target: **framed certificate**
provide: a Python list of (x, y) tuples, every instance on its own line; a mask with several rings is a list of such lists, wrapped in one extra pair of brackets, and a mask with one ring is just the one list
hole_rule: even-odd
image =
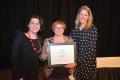
[(63, 66), (70, 63), (74, 63), (75, 61), (75, 43), (69, 43), (71, 44), (66, 43), (68, 44), (63, 44), (49, 43), (49, 47), (50, 53), (48, 55), (48, 66), (51, 67), (58, 67)]

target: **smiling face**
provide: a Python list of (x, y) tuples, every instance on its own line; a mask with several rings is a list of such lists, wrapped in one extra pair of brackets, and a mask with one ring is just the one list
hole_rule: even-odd
[(37, 33), (40, 29), (40, 22), (38, 18), (31, 18), (31, 19), (28, 25), (29, 29), (29, 31), (33, 33)]
[(53, 30), (56, 36), (57, 35), (58, 36), (63, 35), (64, 31), (64, 26), (61, 24), (56, 24), (53, 28)]
[(66, 27), (66, 23), (65, 25), (64, 21), (60, 20), (56, 20), (58, 21), (53, 22), (52, 27), (53, 31), (55, 34), (55, 36), (63, 36), (65, 34), (63, 34)]
[(84, 5), (85, 6), (80, 7), (78, 11), (77, 16), (75, 22), (75, 26), (78, 27), (83, 26), (88, 29), (89, 27), (90, 29), (93, 25), (93, 16), (91, 10), (88, 6)]
[(86, 24), (88, 20), (89, 16), (88, 11), (84, 9), (83, 8), (80, 12), (79, 19), (81, 24)]

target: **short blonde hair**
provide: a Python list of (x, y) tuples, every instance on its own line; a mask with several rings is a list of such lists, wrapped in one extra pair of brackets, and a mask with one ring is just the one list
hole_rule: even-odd
[(57, 21), (53, 22), (52, 27), (53, 30), (54, 28), (57, 24), (58, 24), (62, 25), (64, 28), (65, 29), (66, 28), (66, 24), (65, 23), (63, 20), (55, 20)]
[(85, 5), (81, 7), (78, 11), (77, 16), (75, 22), (75, 26), (78, 27), (81, 25), (80, 20), (79, 22), (79, 18), (81, 10), (86, 10), (88, 13), (88, 18), (87, 22), (85, 26), (87, 28), (91, 28), (93, 25), (93, 16), (91, 11), (89, 7)]

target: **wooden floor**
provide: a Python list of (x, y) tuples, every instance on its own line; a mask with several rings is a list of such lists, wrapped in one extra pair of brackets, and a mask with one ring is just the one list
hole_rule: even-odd
[(9, 69), (0, 69), (0, 80), (12, 80), (12, 70), (8, 68)]
[[(7, 68), (9, 69), (0, 69), (0, 80), (13, 80), (12, 75), (12, 69)], [(71, 76), (69, 76), (70, 80), (74, 80), (75, 79)]]
[[(119, 67), (120, 69), (120, 57), (99, 57), (101, 58), (97, 58), (97, 68), (111, 67)], [(5, 69), (7, 68), (3, 69), (0, 69), (0, 80), (13, 80), (12, 77), (12, 69), (10, 68)], [(72, 78), (71, 76), (69, 77)], [(72, 80), (74, 79), (70, 79)]]

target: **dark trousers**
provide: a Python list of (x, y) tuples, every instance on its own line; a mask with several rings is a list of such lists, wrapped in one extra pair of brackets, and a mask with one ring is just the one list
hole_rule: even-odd
[(68, 77), (67, 78), (63, 78), (57, 79), (53, 78), (49, 78), (46, 80), (70, 80)]
[[(40, 67), (36, 74), (32, 74), (26, 73), (23, 74), (16, 72), (13, 70), (13, 80), (20, 80), (18, 79), (23, 78), (23, 80), (47, 80), (47, 78), (44, 67)], [(30, 77), (30, 75), (31, 75), (31, 76)]]

